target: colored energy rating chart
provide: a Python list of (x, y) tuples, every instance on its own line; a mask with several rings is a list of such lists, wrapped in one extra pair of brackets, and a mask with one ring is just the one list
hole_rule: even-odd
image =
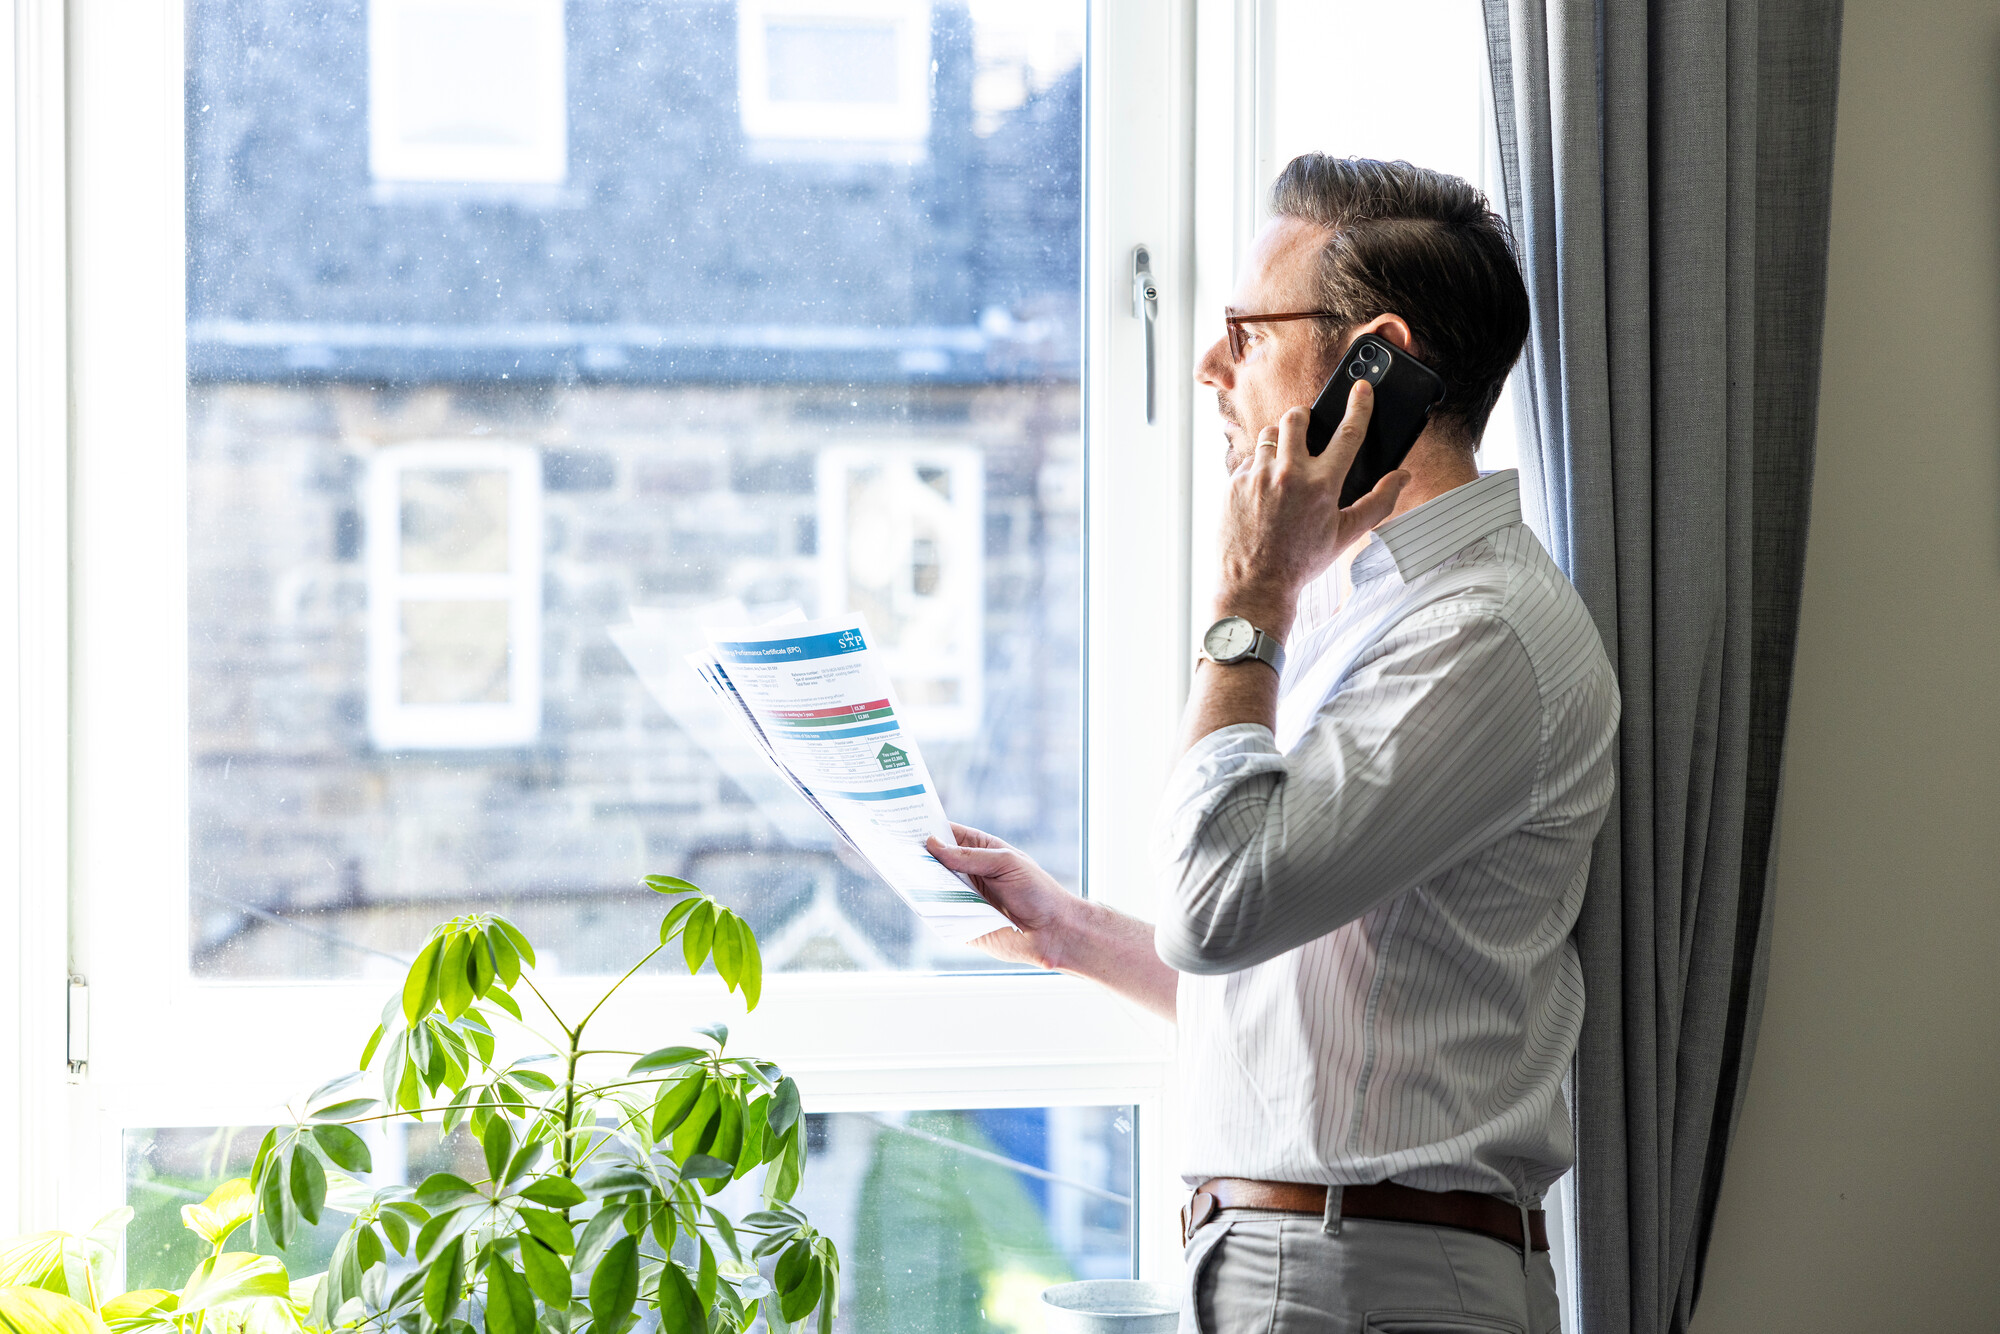
[(950, 827), (915, 738), (904, 730), (893, 688), (871, 643), (865, 621), (851, 620), (787, 621), (753, 630), (737, 628), (707, 630), (708, 650), (687, 659), (784, 779), (930, 928), (955, 944), (1009, 925), (965, 880), (939, 864), (924, 846), (929, 836), (952, 842)]

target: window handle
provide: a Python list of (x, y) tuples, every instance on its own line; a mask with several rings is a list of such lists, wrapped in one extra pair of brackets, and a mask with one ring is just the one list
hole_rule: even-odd
[(1134, 247), (1132, 255), (1132, 312), (1134, 317), (1144, 321), (1145, 375), (1145, 419), (1148, 426), (1155, 423), (1156, 374), (1155, 337), (1158, 307), (1158, 290), (1151, 273), (1149, 253), (1145, 245)]

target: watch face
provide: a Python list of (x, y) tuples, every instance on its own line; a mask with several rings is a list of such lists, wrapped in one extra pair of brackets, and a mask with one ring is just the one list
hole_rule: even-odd
[(1209, 657), (1222, 662), (1237, 658), (1249, 652), (1255, 636), (1255, 630), (1249, 621), (1241, 617), (1227, 617), (1212, 625), (1204, 637), (1204, 648)]

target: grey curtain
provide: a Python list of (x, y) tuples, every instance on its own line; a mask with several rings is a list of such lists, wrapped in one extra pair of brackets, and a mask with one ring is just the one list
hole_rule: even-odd
[(1840, 13), (1834, 0), (1484, 0), (1506, 202), (1535, 309), (1524, 365), (1524, 493), (1540, 529), (1593, 612), (1624, 690), (1619, 794), (1598, 845), (1577, 938), (1587, 981), (1586, 1019), (1571, 1085), (1578, 1144), (1575, 1221), (1580, 1325), (1586, 1334), (1685, 1330), (1695, 1303), (1726, 1150), (1739, 1112), (1761, 1006), (1770, 918), (1770, 856), (1796, 624), (1816, 415)]

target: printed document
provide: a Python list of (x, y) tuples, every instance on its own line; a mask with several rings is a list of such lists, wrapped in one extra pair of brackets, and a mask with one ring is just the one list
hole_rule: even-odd
[[(929, 835), (951, 844), (950, 826), (916, 741), (903, 727), (901, 710), (864, 620), (857, 618), (785, 621), (760, 627), (708, 629), (706, 647), (685, 657), (784, 781), (934, 932), (956, 944), (1009, 925), (964, 879), (940, 865), (924, 846)], [(631, 657), (627, 637), (613, 634)]]

